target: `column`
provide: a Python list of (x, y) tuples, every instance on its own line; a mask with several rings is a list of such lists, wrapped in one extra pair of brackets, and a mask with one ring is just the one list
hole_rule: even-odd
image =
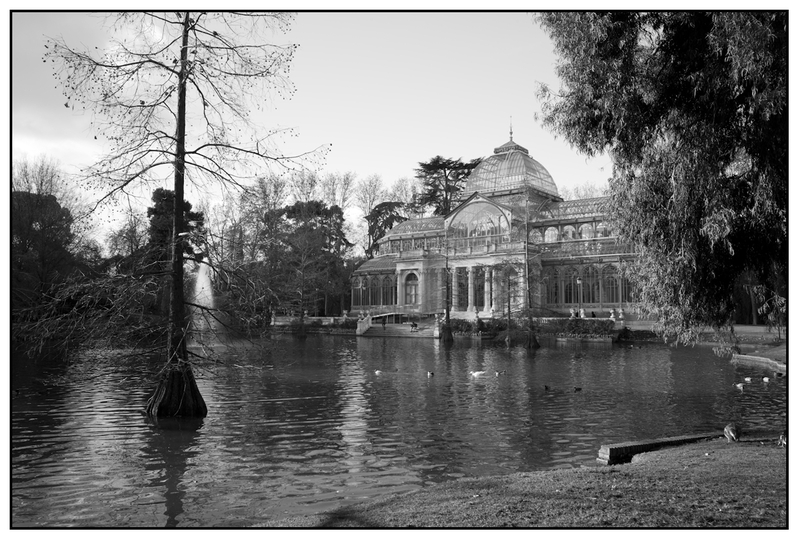
[(519, 306), (522, 310), (523, 309), (527, 308), (528, 298), (526, 277), (523, 272), (517, 276), (519, 277), (517, 278), (519, 294), (517, 296), (517, 300), (520, 299)]
[(458, 277), (458, 268), (456, 267), (451, 268), (452, 274), (451, 285), (452, 295), (452, 299), (451, 310), (457, 310), (459, 302)]
[(468, 300), (467, 311), (471, 313), (474, 311), (474, 292), (475, 288), (474, 280), (475, 270), (474, 266), (468, 266), (468, 285), (467, 290)]
[(421, 310), (424, 311), (424, 306), (427, 305), (427, 300), (425, 295), (426, 283), (426, 275), (427, 271), (419, 268), (418, 275), (418, 288), (417, 292), (418, 296), (418, 305)]
[(496, 312), (500, 312), (502, 308), (500, 304), (500, 293), (501, 289), (499, 281), (500, 275), (495, 269), (492, 273), (492, 307)]
[(440, 268), (435, 271), (437, 292), (435, 296), (436, 298), (436, 305), (432, 308), (435, 310), (446, 310), (446, 294), (447, 290), (446, 275), (445, 269)]
[(484, 300), (483, 305), (484, 307), (484, 311), (489, 311), (491, 307), (491, 277), (492, 269), (488, 267), (485, 267), (484, 272)]
[(598, 300), (600, 311), (604, 304), (605, 297), (604, 288), (604, 268), (600, 265), (599, 272), (599, 296)]
[(404, 293), (402, 281), (401, 276), (401, 272), (397, 270), (396, 275), (397, 302), (396, 303), (398, 306), (404, 304)]

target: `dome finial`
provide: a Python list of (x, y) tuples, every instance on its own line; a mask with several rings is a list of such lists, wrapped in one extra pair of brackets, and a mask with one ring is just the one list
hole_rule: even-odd
[(512, 126), (512, 116), (510, 116), (510, 141), (514, 140), (512, 138), (513, 133)]

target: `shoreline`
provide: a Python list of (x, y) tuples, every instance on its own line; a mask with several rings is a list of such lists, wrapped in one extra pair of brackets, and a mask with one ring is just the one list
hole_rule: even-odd
[(294, 528), (611, 528), (693, 527), (710, 528), (787, 528), (788, 505), (787, 450), (778, 446), (772, 434), (753, 433), (742, 437), (740, 443), (726, 443), (723, 437), (680, 445), (638, 454), (628, 464), (550, 470), (454, 480), (408, 493), (384, 497), (341, 507), (335, 510), (307, 516), (265, 520), (259, 527)]

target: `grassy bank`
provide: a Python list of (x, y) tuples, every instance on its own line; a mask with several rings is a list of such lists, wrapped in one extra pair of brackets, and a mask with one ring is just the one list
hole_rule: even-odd
[(638, 455), (627, 465), (549, 471), (453, 481), (418, 491), (342, 508), (336, 511), (307, 517), (268, 521), (262, 525), (269, 527), (539, 527), (711, 527), (730, 528), (787, 527), (787, 453), (772, 437), (743, 439), (740, 443), (727, 444), (722, 438)]

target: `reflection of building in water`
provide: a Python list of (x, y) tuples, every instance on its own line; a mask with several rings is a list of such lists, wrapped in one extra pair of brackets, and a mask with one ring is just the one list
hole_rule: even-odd
[(543, 313), (568, 315), (571, 308), (579, 307), (607, 318), (610, 309), (629, 308), (632, 297), (628, 282), (621, 275), (622, 265), (632, 257), (627, 247), (618, 243), (605, 221), (605, 198), (563, 201), (552, 176), (527, 150), (513, 141), (511, 131), (511, 139), (478, 165), (468, 178), (459, 205), (446, 216), (411, 219), (394, 227), (380, 240), (377, 255), (363, 264), (354, 272), (352, 280), (352, 308), (377, 313), (398, 312), (424, 314), (444, 313), (448, 299), (454, 317), (465, 318), (501, 316), (507, 309), (516, 310), (527, 305), (527, 289), (524, 279), (526, 257), (533, 282), (531, 289), (532, 306), (543, 308)]
[(336, 427), (341, 435), (342, 449), (345, 453), (344, 464), (350, 472), (362, 472), (362, 470), (372, 458), (370, 450), (371, 445), (368, 435), (368, 402), (364, 394), (364, 387), (366, 376), (362, 366), (356, 362), (345, 362), (342, 366), (339, 381), (341, 404), (341, 424)]

